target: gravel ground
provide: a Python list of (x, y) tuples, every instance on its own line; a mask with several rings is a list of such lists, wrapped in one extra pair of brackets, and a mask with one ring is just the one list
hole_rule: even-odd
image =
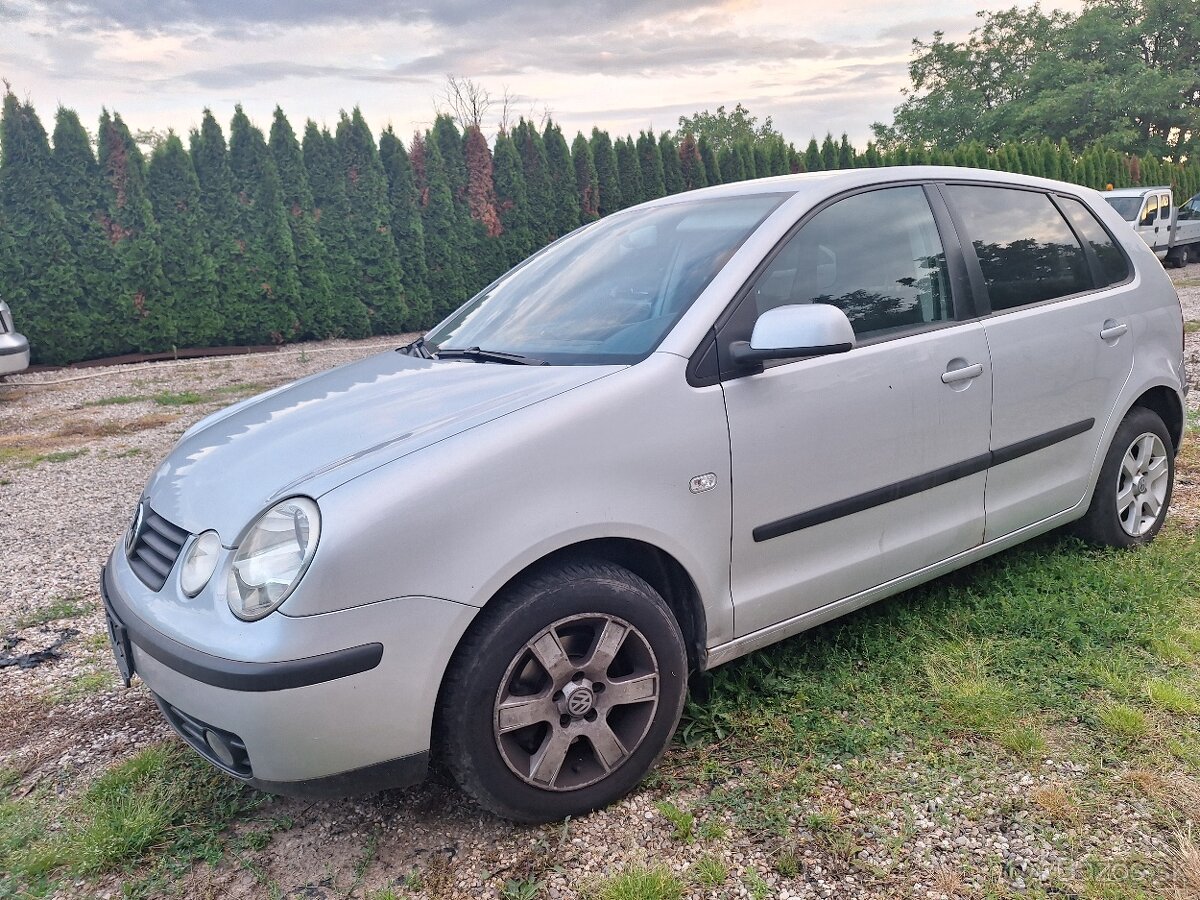
[[(1200, 818), (1200, 789), (1190, 777), (1167, 784), (1149, 772), (1097, 771), (1054, 752), (1030, 766), (970, 743), (948, 748), (936, 760), (900, 749), (885, 760), (831, 767), (796, 807), (787, 843), (741, 828), (731, 815), (702, 806), (703, 791), (647, 786), (612, 808), (561, 826), (523, 829), (485, 815), (440, 782), (355, 801), (313, 803), (273, 799), (242, 828), (285, 818), (292, 823), (264, 849), (191, 871), (177, 889), (184, 896), (263, 897), (371, 897), (371, 891), (394, 884), (398, 895), (424, 898), (497, 897), (505, 879), (537, 878), (545, 898), (583, 898), (599, 878), (631, 865), (662, 865), (683, 874), (703, 855), (720, 861), (729, 873), (723, 883), (685, 897), (999, 897), (1099, 878), (1115, 881), (1162, 866), (1175, 850), (1148, 824), (1164, 801), (1187, 822)], [(66, 795), (112, 764), (155, 742), (175, 740), (142, 685), (119, 687), (105, 641), (96, 581), (101, 563), (127, 524), (135, 499), (154, 466), (191, 422), (241, 396), (376, 352), (380, 342), (330, 342), (264, 355), (15, 376), (0, 386), (0, 656), (33, 653), (62, 640), (61, 657), (31, 668), (0, 667), (0, 759), (23, 774), (18, 795), (47, 787)], [(1200, 321), (1200, 264), (1173, 272), (1188, 320)], [(667, 797), (680, 808), (697, 810), (698, 839), (682, 842), (656, 804)], [(791, 776), (748, 765), (721, 785), (725, 790)], [(1181, 482), (1175, 516), (1200, 520), (1200, 489)], [(119, 879), (65, 887), (63, 896), (119, 895)], [(697, 776), (673, 748), (663, 767), (685, 784)], [(1093, 779), (1112, 785), (1103, 809), (1081, 800)], [(1190, 372), (1200, 372), (1200, 332), (1186, 337)], [(1200, 408), (1200, 390), (1188, 397), (1191, 412)], [(420, 874), (420, 887), (403, 884), (412, 871)]]

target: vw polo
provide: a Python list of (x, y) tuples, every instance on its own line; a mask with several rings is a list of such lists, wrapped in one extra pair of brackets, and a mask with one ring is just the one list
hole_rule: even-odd
[(124, 677), (139, 674), (180, 736), (217, 767), (254, 786), (285, 794), (343, 795), (412, 783), (438, 755), (468, 794), (495, 813), (531, 823), (584, 813), (622, 797), (652, 768), (678, 724), (689, 671), (705, 670), (1065, 524), (1097, 543), (1129, 548), (1152, 540), (1166, 516), (1184, 416), (1180, 302), (1153, 254), (1096, 192), (1065, 183), (963, 168), (863, 169), (760, 180), (682, 194), (616, 213), (560, 239), (502, 277), (417, 342), (277, 389), (214, 414), (190, 429), (148, 481), (127, 534), (110, 556), (101, 579), (115, 655)]

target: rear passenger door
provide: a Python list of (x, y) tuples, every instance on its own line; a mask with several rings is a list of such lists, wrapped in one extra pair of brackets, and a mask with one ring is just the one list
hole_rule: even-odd
[(956, 221), (978, 305), (982, 308), (992, 370), (991, 467), (985, 493), (985, 541), (995, 539), (1075, 506), (1084, 498), (1100, 436), (1133, 366), (1133, 347), (1121, 294), (1110, 287), (1129, 279), (1128, 259), (1101, 224), (1079, 200), (1035, 190), (972, 184), (949, 184), (942, 188)]

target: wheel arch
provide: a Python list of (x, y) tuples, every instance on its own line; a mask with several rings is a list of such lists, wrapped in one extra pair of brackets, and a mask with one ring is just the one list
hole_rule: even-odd
[[(513, 584), (534, 571), (584, 559), (598, 559), (624, 567), (644, 580), (663, 597), (679, 625), (687, 650), (689, 668), (694, 671), (703, 671), (707, 664), (707, 618), (701, 596), (694, 580), (687, 570), (673, 555), (651, 543), (627, 537), (607, 537), (582, 540), (556, 549), (527, 564), (514, 574), (489, 597), (484, 609)], [(458, 644), (467, 639), (465, 633)]]
[(1177, 392), (1169, 387), (1161, 385), (1147, 389), (1131, 404), (1131, 408), (1139, 406), (1150, 410), (1158, 415), (1165, 424), (1172, 439), (1173, 451), (1177, 454), (1183, 438), (1185, 417), (1182, 403)]

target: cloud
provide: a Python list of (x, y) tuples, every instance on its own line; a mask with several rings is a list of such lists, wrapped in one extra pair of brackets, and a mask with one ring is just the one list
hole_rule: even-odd
[[(558, 26), (572, 30), (579, 26), (579, 5), (571, 0), (512, 0), (502, 3), (491, 0), (299, 0), (283, 3), (273, 0), (74, 0), (68, 4), (51, 0), (0, 0), (6, 7), (16, 3), (49, 16), (76, 29), (123, 29), (139, 33), (153, 33), (168, 30), (214, 30), (226, 33), (238, 26), (281, 29), (336, 24), (428, 23), (439, 27), (476, 29), (491, 28), (498, 24), (526, 28), (535, 21), (540, 31)], [(608, 0), (587, 10), (593, 21), (604, 25), (667, 14), (688, 12), (714, 3), (694, 3), (689, 0)]]

